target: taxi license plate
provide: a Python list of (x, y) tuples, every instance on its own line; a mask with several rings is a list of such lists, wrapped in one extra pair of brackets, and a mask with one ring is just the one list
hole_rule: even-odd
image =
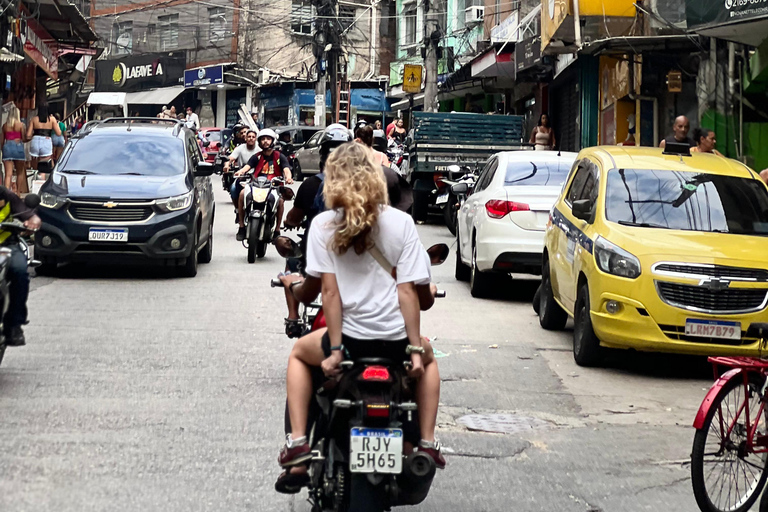
[(741, 324), (736, 322), (709, 320), (687, 319), (685, 329), (686, 336), (737, 340), (741, 340)]
[(445, 192), (436, 198), (436, 205), (439, 205), (444, 204), (448, 202), (449, 194), (448, 192)]
[(92, 242), (128, 242), (128, 229), (122, 228), (115, 229), (95, 228), (90, 228), (89, 233), (88, 240)]
[(357, 427), (351, 429), (350, 446), (350, 472), (355, 473), (371, 473), (400, 474), (402, 470), (403, 434), (402, 429), (377, 429)]

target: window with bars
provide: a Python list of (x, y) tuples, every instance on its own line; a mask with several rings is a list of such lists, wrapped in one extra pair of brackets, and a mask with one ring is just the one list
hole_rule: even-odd
[(125, 22), (115, 23), (113, 26), (113, 30), (112, 55), (127, 55), (132, 53), (133, 37), (133, 26), (132, 21), (127, 21)]
[(339, 5), (338, 10), (338, 18), (340, 26), (342, 31), (346, 31), (351, 27), (355, 20), (357, 15), (357, 9), (353, 6)]
[(159, 42), (160, 51), (165, 51), (177, 48), (179, 44), (178, 40), (179, 30), (179, 14), (170, 14), (172, 15), (158, 16)]
[(311, 1), (309, 0), (292, 0), (292, 6), (290, 18), (291, 30), (293, 33), (307, 35), (312, 35), (312, 21), (313, 15)]
[(224, 7), (213, 7), (208, 9), (209, 25), (209, 42), (217, 42), (223, 40), (226, 36), (226, 31), (227, 21)]

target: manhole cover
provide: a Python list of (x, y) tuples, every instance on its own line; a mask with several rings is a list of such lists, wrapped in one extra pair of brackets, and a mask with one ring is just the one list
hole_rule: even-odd
[(457, 421), (470, 430), (497, 433), (518, 433), (536, 429), (548, 428), (552, 425), (545, 421), (536, 418), (511, 414), (491, 414), (487, 415), (475, 414), (460, 417)]

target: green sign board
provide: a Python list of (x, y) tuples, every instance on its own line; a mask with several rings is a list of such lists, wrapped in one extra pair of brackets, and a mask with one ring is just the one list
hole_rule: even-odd
[(705, 27), (711, 27), (768, 17), (768, 0), (686, 0), (686, 15), (689, 30)]

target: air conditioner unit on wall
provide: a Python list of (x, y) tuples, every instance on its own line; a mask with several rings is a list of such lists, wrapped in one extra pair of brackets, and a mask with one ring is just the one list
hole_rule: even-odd
[(465, 13), (465, 24), (469, 25), (474, 24), (483, 23), (484, 19), (484, 6), (474, 6), (466, 8)]

